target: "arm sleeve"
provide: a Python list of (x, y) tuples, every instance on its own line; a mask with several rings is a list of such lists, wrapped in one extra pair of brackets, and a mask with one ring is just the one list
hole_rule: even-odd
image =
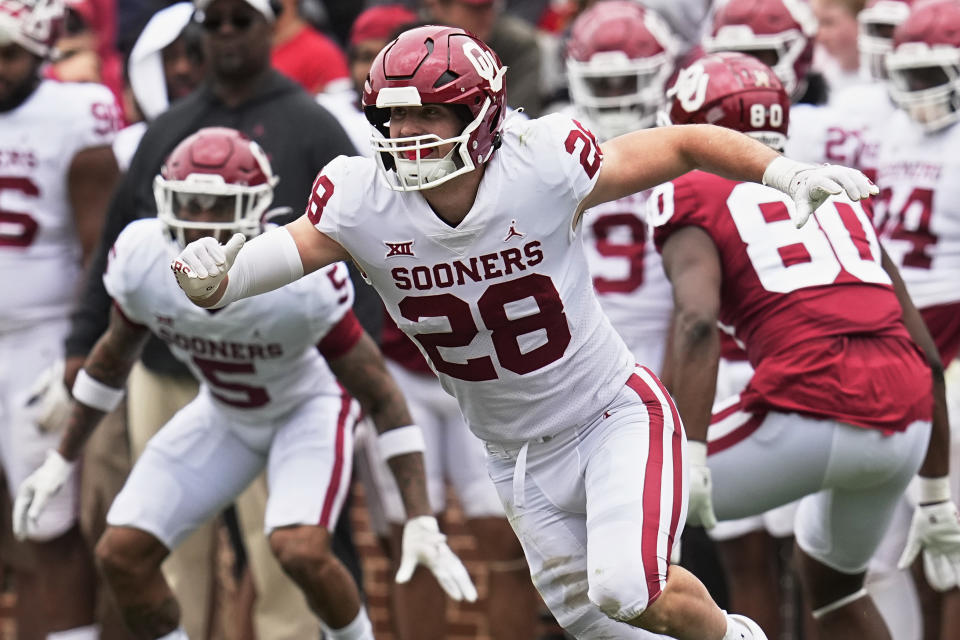
[(284, 226), (269, 231), (252, 239), (240, 250), (234, 263), (230, 269), (226, 288), (222, 297), (214, 307), (221, 308), (234, 301), (275, 290), (298, 279), (304, 275), (303, 265), (294, 239)]

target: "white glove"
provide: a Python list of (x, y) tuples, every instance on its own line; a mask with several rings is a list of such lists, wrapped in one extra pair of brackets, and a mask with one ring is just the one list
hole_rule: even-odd
[(41, 431), (47, 432), (59, 431), (65, 424), (70, 412), (71, 404), (71, 396), (63, 381), (65, 366), (65, 359), (58, 359), (55, 363), (42, 372), (34, 382), (30, 390), (26, 405), (29, 411), (33, 413), (35, 423)]
[(197, 299), (207, 298), (215, 293), (229, 270), (246, 239), (243, 234), (237, 233), (232, 236), (224, 246), (211, 237), (204, 237), (188, 244), (170, 265), (176, 277), (179, 285), (189, 297)]
[(930, 586), (939, 591), (944, 591), (960, 585), (960, 517), (954, 503), (949, 500), (932, 504), (920, 504), (915, 509), (905, 547), (897, 566), (902, 569), (911, 565), (922, 548), (925, 575)]
[(789, 195), (794, 200), (795, 208), (791, 213), (793, 221), (798, 228), (803, 226), (811, 214), (830, 196), (844, 192), (852, 200), (857, 201), (879, 193), (879, 189), (860, 171), (839, 165), (813, 165), (794, 161), (779, 155), (767, 167), (762, 178), (763, 184), (777, 189)]
[(707, 529), (712, 529), (717, 523), (712, 503), (712, 486), (711, 473), (706, 461), (707, 455), (707, 443), (696, 441), (688, 441), (688, 458), (690, 465), (690, 482), (687, 521), (688, 525), (701, 526)]
[(13, 521), (13, 528), (16, 538), (20, 540), (27, 539), (32, 528), (36, 523), (51, 497), (57, 493), (69, 478), (76, 463), (65, 460), (56, 450), (49, 450), (44, 463), (24, 480), (18, 488), (14, 504)]
[(446, 593), (456, 601), (466, 600), (473, 603), (477, 598), (477, 591), (461, 561), (446, 544), (446, 536), (440, 533), (437, 521), (433, 516), (421, 516), (407, 520), (403, 529), (400, 566), (396, 576), (396, 582), (401, 584), (409, 581), (417, 565), (422, 564), (430, 570)]

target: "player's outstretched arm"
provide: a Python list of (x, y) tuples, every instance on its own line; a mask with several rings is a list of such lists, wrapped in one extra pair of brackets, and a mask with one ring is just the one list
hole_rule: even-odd
[(121, 400), (126, 379), (133, 364), (137, 361), (150, 333), (146, 328), (133, 325), (114, 308), (111, 314), (109, 327), (93, 348), (72, 388), (73, 400), (58, 450), (50, 450), (43, 464), (23, 481), (17, 490), (14, 506), (13, 526), (15, 535), (21, 540), (29, 537), (32, 524), (36, 523), (50, 498), (57, 493), (69, 477), (87, 439), (105, 414), (113, 410)]
[(878, 193), (877, 188), (859, 171), (835, 165), (810, 165), (789, 160), (763, 144), (744, 134), (726, 128), (710, 125), (679, 125), (637, 131), (611, 139), (602, 145), (603, 161), (595, 187), (580, 205), (581, 212), (600, 203), (617, 199), (671, 180), (691, 170), (698, 169), (736, 180), (763, 183), (790, 195), (797, 206), (793, 214), (796, 225), (801, 226), (809, 216), (827, 197), (844, 191), (854, 201)]
[(960, 586), (960, 517), (955, 503), (951, 500), (949, 474), (950, 429), (947, 414), (943, 366), (934, 342), (919, 313), (912, 302), (896, 267), (885, 251), (882, 251), (882, 265), (891, 278), (903, 311), (903, 320), (912, 338), (924, 353), (931, 369), (934, 401), (932, 433), (924, 461), (915, 480), (917, 503), (905, 547), (898, 564), (902, 568), (910, 566), (922, 550), (924, 571), (930, 585), (941, 592)]
[(205, 308), (220, 308), (233, 301), (277, 289), (333, 262), (351, 259), (343, 247), (313, 226), (305, 215), (286, 226), (271, 230), (247, 242), (243, 234), (235, 234), (224, 246), (209, 236), (188, 244), (170, 264), (178, 283), (193, 303)]
[(400, 389), (386, 368), (380, 351), (368, 334), (364, 334), (346, 355), (328, 361), (331, 369), (349, 393), (357, 399), (374, 422), (379, 434), (378, 442), (381, 455), (387, 462), (399, 488), (407, 517), (402, 537), (401, 562), (396, 578), (397, 582), (408, 582), (417, 564), (423, 564), (431, 571), (447, 594), (455, 600), (476, 601), (477, 592), (463, 564), (449, 548), (429, 505), (423, 457), (424, 441), (418, 427), (414, 425)]
[(707, 434), (715, 391), (720, 349), (720, 343), (717, 330), (722, 274), (719, 257), (711, 239), (702, 229), (691, 226), (677, 230), (667, 239), (662, 251), (664, 268), (673, 288), (674, 310), (669, 343), (671, 348), (665, 359), (671, 372), (671, 391), (688, 436), (688, 457), (690, 465), (690, 497), (687, 522), (711, 528), (717, 523), (712, 503), (712, 486), (709, 468), (706, 463), (707, 451)]

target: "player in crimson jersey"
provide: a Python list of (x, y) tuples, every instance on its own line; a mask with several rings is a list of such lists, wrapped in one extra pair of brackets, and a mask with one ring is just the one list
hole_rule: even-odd
[[(41, 517), (49, 500), (70, 473), (86, 439), (104, 413), (119, 401), (125, 378), (151, 333), (161, 338), (201, 382), (201, 393), (152, 438), (107, 515), (108, 527), (97, 547), (98, 557), (128, 626), (140, 638), (186, 639), (179, 622), (179, 608), (160, 571), (161, 560), (196, 528), (217, 514), (266, 468), (270, 492), (264, 521), (271, 547), (286, 572), (297, 582), (330, 638), (346, 640), (372, 639), (372, 629), (351, 576), (332, 553), (330, 533), (349, 488), (353, 430), (361, 408), (336, 384), (338, 379), (362, 404), (381, 430), (410, 423), (406, 406), (373, 341), (363, 331), (352, 312), (353, 290), (345, 265), (336, 262), (289, 286), (212, 313), (189, 304), (169, 277), (166, 265), (187, 241), (228, 233), (258, 234), (276, 182), (263, 149), (233, 129), (206, 127), (184, 140), (173, 150), (155, 184), (159, 217), (129, 224), (115, 243), (104, 282), (115, 303), (109, 328), (96, 345), (74, 385), (71, 416), (57, 450), (51, 450), (44, 465), (21, 484), (14, 514), (18, 530)], [(455, 597), (476, 597), (463, 567), (437, 534), (430, 541), (440, 561), (439, 573)], [(396, 478), (406, 501), (425, 500), (422, 466)]]
[[(581, 212), (701, 167), (742, 179), (763, 180), (793, 195), (798, 225), (831, 193), (842, 191), (859, 200), (875, 190), (861, 173), (843, 167), (802, 165), (787, 159), (747, 136), (717, 126), (667, 127), (633, 132), (599, 145), (588, 128), (560, 114), (527, 121), (505, 120), (505, 69), (493, 51), (469, 33), (450, 27), (427, 26), (406, 31), (379, 52), (365, 86), (363, 105), (374, 130), (375, 158), (337, 158), (320, 173), (302, 219), (254, 239), (242, 253), (244, 238), (236, 235), (224, 246), (209, 238), (189, 244), (172, 266), (178, 282), (194, 303), (210, 308), (273, 289), (339, 259), (353, 258), (376, 288), (399, 327), (415, 341), (448, 392), (455, 396), (471, 430), (486, 443), (488, 468), (511, 524), (523, 545), (534, 582), (559, 622), (576, 637), (647, 637), (651, 631), (686, 640), (760, 639), (766, 636), (753, 621), (721, 612), (696, 577), (667, 562), (686, 515), (685, 435), (671, 400), (651, 370), (638, 365), (599, 307), (582, 249)], [(423, 441), (414, 429), (394, 444), (393, 465), (402, 466)], [(417, 541), (419, 533), (409, 530), (403, 540)]]
[[(701, 519), (743, 517), (801, 498), (795, 528), (800, 571), (821, 638), (890, 638), (884, 622), (862, 586), (866, 567), (906, 486), (919, 469), (925, 494), (914, 522), (910, 544), (924, 543), (926, 555), (952, 575), (960, 571), (960, 521), (944, 487), (948, 467), (942, 370), (937, 352), (890, 259), (883, 253), (864, 206), (841, 196), (832, 197), (818, 209), (811, 224), (797, 230), (790, 220), (793, 202), (767, 187), (694, 172), (654, 189), (650, 217), (673, 291), (678, 320), (670, 356), (677, 406), (695, 444), (691, 480), (691, 514)], [(726, 53), (705, 57), (681, 72), (668, 110), (673, 123), (715, 122), (752, 134), (772, 145), (783, 145), (787, 94), (778, 82), (771, 83), (768, 68), (744, 54)], [(716, 322), (732, 327), (755, 371), (744, 392), (710, 411), (719, 350)], [(937, 427), (931, 440), (931, 419)]]

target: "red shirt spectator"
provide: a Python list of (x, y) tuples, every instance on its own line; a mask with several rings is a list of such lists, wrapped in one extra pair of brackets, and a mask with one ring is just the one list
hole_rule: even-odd
[[(273, 67), (297, 82), (309, 92), (316, 93), (323, 91), (331, 81), (348, 78), (349, 74), (345, 55), (335, 42), (304, 23), (294, 35), (282, 42), (275, 43), (272, 53), (272, 63)], [(280, 32), (278, 18), (278, 33)]]

